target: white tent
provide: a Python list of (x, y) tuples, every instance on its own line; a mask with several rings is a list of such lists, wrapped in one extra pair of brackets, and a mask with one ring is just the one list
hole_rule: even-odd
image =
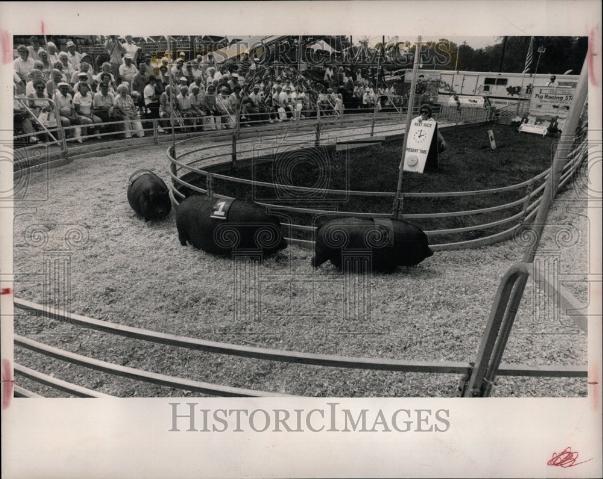
[(317, 50), (321, 50), (329, 52), (330, 53), (337, 52), (339, 51), (332, 48), (332, 47), (323, 40), (319, 40), (319, 41), (315, 43), (311, 46), (309, 48), (316, 51)]

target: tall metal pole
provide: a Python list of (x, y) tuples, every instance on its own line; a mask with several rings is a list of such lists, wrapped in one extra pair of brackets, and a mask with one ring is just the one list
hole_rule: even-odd
[(578, 82), (573, 104), (572, 104), (561, 136), (559, 140), (549, 175), (535, 221), (532, 228), (537, 240), (527, 248), (524, 254), (523, 262), (532, 262), (534, 258), (545, 224), (550, 208), (556, 194), (560, 177), (568, 155), (573, 145), (580, 115), (587, 97), (588, 89), (588, 79), (587, 62), (585, 59)]
[(508, 36), (504, 36), (503, 39), (502, 45), (502, 49), (499, 66), (498, 71), (501, 72), (503, 71), (503, 67), (505, 54), (507, 43)]
[(173, 65), (173, 53), (171, 47), (171, 42), (169, 34), (167, 37), (167, 43), (168, 51), (170, 55), (169, 70), (168, 74), (170, 85), (170, 93), (169, 97), (170, 105), (170, 119), (172, 130), (172, 150), (174, 158), (176, 157), (175, 144), (175, 124), (174, 107), (174, 103), (173, 99), (175, 92), (172, 69)]
[(393, 206), (392, 215), (394, 219), (397, 218), (402, 208), (402, 199), (401, 194), (404, 164), (405, 160), (405, 155), (410, 127), (412, 120), (415, 91), (417, 79), (418, 68), (420, 60), (421, 50), (421, 37), (419, 34), (416, 46), (413, 67), (413, 73), (407, 109), (406, 125), (403, 142), (401, 161), (399, 167), (399, 173), (395, 198)]

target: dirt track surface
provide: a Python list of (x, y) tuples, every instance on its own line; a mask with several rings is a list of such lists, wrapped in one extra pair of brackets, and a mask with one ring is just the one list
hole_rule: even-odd
[[(440, 252), (415, 268), (403, 268), (393, 275), (373, 275), (369, 277), (345, 277), (329, 266), (314, 270), (310, 265), (311, 251), (292, 246), (258, 266), (253, 281), (246, 283), (247, 298), (257, 298), (256, 302), (233, 301), (233, 295), (244, 277), (234, 261), (213, 257), (178, 243), (173, 212), (164, 221), (148, 224), (136, 217), (126, 200), (127, 178), (137, 168), (151, 168), (167, 179), (165, 146), (151, 146), (109, 155), (77, 160), (70, 164), (28, 176), (26, 199), (16, 206), (14, 252), (17, 296), (41, 303), (53, 293), (69, 311), (112, 322), (205, 339), (297, 351), (394, 359), (474, 361), (500, 276), (521, 257), (525, 244), (518, 240), (476, 250)], [(311, 396), (456, 396), (459, 375), (378, 372), (295, 365), (195, 352), (100, 333), (17, 311), (15, 331), (32, 339), (84, 355), (137, 368), (224, 385)], [(571, 319), (557, 312), (530, 279), (503, 361), (508, 364), (547, 365), (586, 365), (586, 335), (575, 328)], [(582, 187), (570, 187), (557, 200), (538, 259), (549, 265), (550, 274), (578, 280), (572, 292), (586, 302), (586, 294), (578, 281), (586, 275), (588, 225)], [(120, 396), (183, 396), (188, 392), (116, 377), (45, 357), (17, 347), (16, 362), (104, 393)], [(494, 396), (586, 396), (586, 379), (499, 378)], [(18, 377), (18, 383), (49, 397), (66, 395)], [(364, 302), (348, 302), (355, 287), (362, 287)]]

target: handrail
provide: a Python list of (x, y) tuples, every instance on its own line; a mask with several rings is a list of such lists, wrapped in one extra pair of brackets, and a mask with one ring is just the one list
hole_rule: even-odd
[(94, 359), (41, 343), (19, 335), (14, 335), (14, 343), (32, 351), (82, 366), (121, 376), (144, 381), (159, 385), (222, 396), (242, 397), (285, 396), (285, 394), (260, 391), (243, 388), (225, 386), (155, 373)]
[[(467, 362), (451, 361), (417, 361), (374, 358), (350, 357), (272, 349), (217, 342), (143, 329), (91, 318), (77, 314), (64, 312), (54, 308), (48, 308), (27, 300), (14, 298), (15, 307), (27, 311), (40, 312), (57, 320), (116, 335), (195, 350), (242, 357), (310, 365), (345, 368), (421, 373), (425, 372), (459, 374), (468, 374), (471, 370), (471, 364)], [(16, 335), (15, 343), (38, 352), (87, 366), (112, 372), (131, 369), (119, 365), (115, 371), (108, 368), (106, 363), (88, 358), (39, 343)], [(565, 373), (581, 377), (586, 376), (586, 370), (576, 366), (569, 366), (560, 371), (559, 367), (502, 365), (500, 374), (524, 376), (559, 377)], [(134, 370), (137, 377), (144, 371)], [(172, 383), (182, 380), (179, 378), (173, 378)], [(249, 391), (236, 388), (226, 388), (241, 391)], [(128, 372), (127, 376), (131, 378), (133, 373)]]
[(91, 398), (112, 397), (111, 395), (100, 393), (96, 391), (77, 385), (64, 381), (15, 363), (14, 368), (15, 374), (17, 374), (37, 382), (82, 398)]

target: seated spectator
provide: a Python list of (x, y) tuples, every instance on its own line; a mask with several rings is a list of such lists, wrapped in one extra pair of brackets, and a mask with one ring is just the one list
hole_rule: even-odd
[(13, 64), (15, 73), (16, 73), (24, 84), (28, 81), (29, 74), (34, 67), (34, 60), (30, 56), (29, 51), (25, 45), (19, 45), (17, 48), (17, 52), (19, 57), (14, 60)]
[(78, 82), (83, 80), (90, 84), (93, 79), (93, 74), (90, 63), (85, 62), (80, 62), (80, 70), (74, 73), (71, 78), (71, 83), (74, 84)]
[[(160, 97), (160, 117), (165, 119), (169, 119), (171, 126), (177, 126), (175, 125), (183, 126), (184, 124), (183, 120), (178, 110), (176, 95), (173, 94), (173, 87), (170, 85), (166, 85), (165, 90)], [(173, 124), (171, 124), (171, 119), (175, 120)]]
[(133, 132), (139, 137), (144, 137), (144, 132), (142, 126), (136, 107), (132, 98), (129, 93), (129, 87), (125, 84), (120, 84), (117, 88), (117, 95), (114, 100), (114, 116), (124, 121), (124, 128), (125, 138), (131, 138)]
[(67, 53), (68, 52), (60, 52), (59, 55), (59, 61), (60, 61), (63, 74), (65, 75), (67, 79), (71, 79), (73, 75), (76, 71), (73, 67), (69, 61), (69, 57)]
[(73, 125), (76, 125), (74, 129), (74, 138), (80, 143), (82, 143), (81, 134), (81, 129), (79, 126), (79, 120), (74, 108), (71, 95), (69, 92), (70, 85), (64, 81), (57, 84), (57, 90), (55, 93), (54, 100), (59, 110), (61, 123), (65, 127)]
[(159, 78), (158, 78), (162, 83), (164, 85), (168, 85), (169, 83), (169, 78), (168, 67), (165, 65), (161, 65), (159, 69)]
[(208, 115), (214, 116), (220, 114), (217, 106), (217, 102), (216, 87), (212, 84), (207, 87), (207, 91), (205, 95), (204, 102), (204, 109)]
[(211, 66), (207, 68), (206, 73), (206, 81), (208, 84), (219, 80), (219, 78), (216, 78), (216, 70), (215, 68)]
[(41, 48), (40, 39), (36, 36), (31, 36), (30, 39), (30, 46), (26, 46), (29, 52), (29, 56), (33, 61), (40, 60), (39, 55), (39, 51)]
[(99, 84), (98, 89), (99, 91), (94, 94), (93, 101), (93, 114), (98, 117), (104, 122), (109, 122), (115, 119), (113, 114), (114, 102), (114, 98), (113, 94), (109, 92), (109, 82), (104, 82)]
[(34, 88), (33, 83), (37, 80), (44, 80), (44, 76), (42, 70), (37, 68), (34, 68), (29, 74), (28, 78), (29, 80), (26, 84), (25, 90), (25, 94), (26, 96), (31, 94), (34, 93)]
[(133, 92), (137, 92), (139, 100), (138, 106), (144, 108), (145, 104), (144, 97), (145, 96), (144, 91), (147, 84), (147, 80), (146, 71), (147, 65), (141, 62), (138, 70), (131, 82)]
[(46, 86), (46, 91), (50, 98), (54, 96), (58, 83), (65, 81), (65, 79), (61, 71), (57, 69), (53, 69), (50, 73), (50, 80), (47, 81)]
[(76, 44), (72, 41), (68, 41), (66, 45), (68, 58), (68, 61), (71, 66), (73, 70), (79, 70), (82, 56), (76, 49)]
[(43, 49), (40, 49), (38, 54), (39, 56), (39, 60), (42, 64), (42, 70), (44, 74), (46, 80), (50, 79), (51, 69), (52, 71), (53, 67), (49, 60), (49, 57), (47, 51)]
[(183, 58), (179, 57), (174, 64), (171, 69), (170, 72), (173, 77), (179, 79), (185, 76), (184, 69), (184, 62)]
[(198, 81), (196, 80), (202, 81), (204, 76), (203, 72), (199, 66), (199, 62), (197, 60), (193, 60), (190, 62), (191, 66), (191, 72), (193, 79), (193, 81)]
[(230, 108), (229, 91), (227, 87), (223, 86), (220, 91), (220, 95), (216, 96), (216, 105), (218, 112), (220, 116), (220, 120), (216, 122), (218, 128), (228, 128), (232, 126), (233, 122), (232, 120), (234, 116)]
[(94, 127), (94, 124), (102, 122), (101, 118), (93, 114), (93, 100), (89, 86), (85, 81), (79, 81), (78, 89), (73, 98), (73, 103), (78, 119), (80, 125), (82, 125), (82, 130), (85, 137), (87, 133), (87, 125), (93, 125), (93, 131), (95, 131), (97, 139), (100, 139), (98, 127)]
[[(15, 133), (29, 135), (27, 138), (27, 143), (32, 144), (38, 143), (39, 139), (34, 134), (35, 130), (32, 124), (32, 119), (21, 100), (16, 99), (13, 103), (13, 126)], [(18, 97), (22, 97), (17, 90), (17, 81), (13, 85), (13, 94)], [(17, 77), (20, 83), (21, 79)]]
[(133, 63), (133, 57), (129, 54), (124, 55), (123, 63), (119, 67), (119, 77), (122, 82), (127, 82), (131, 85), (135, 76), (139, 71)]
[(56, 64), (59, 60), (58, 55), (59, 52), (56, 46), (53, 42), (48, 42), (46, 45), (48, 56), (49, 63), (52, 65)]
[(195, 116), (203, 116), (206, 114), (204, 109), (205, 101), (205, 94), (201, 93), (201, 89), (198, 85), (194, 83), (191, 87), (191, 92), (190, 97), (192, 110)]
[[(146, 118), (153, 119), (159, 118), (160, 103), (159, 99), (161, 95), (157, 93), (156, 84), (156, 80), (154, 76), (151, 76), (148, 81), (144, 88), (143, 93), (144, 102), (145, 108)], [(160, 125), (158, 128), (159, 133), (163, 133), (163, 130)]]
[[(109, 81), (111, 90), (115, 90), (116, 85), (115, 78), (111, 72), (112, 67), (110, 63), (106, 62), (101, 65), (101, 70), (95, 79), (101, 83), (104, 81)], [(105, 77), (105, 80), (102, 78)]]
[[(52, 104), (50, 103), (48, 94), (46, 92), (46, 83), (42, 80), (37, 80), (34, 84), (34, 93), (28, 96), (28, 106), (37, 118), (37, 123), (31, 123), (38, 132), (44, 128), (53, 128), (57, 126), (54, 108)], [(46, 141), (51, 140), (48, 137)]]

